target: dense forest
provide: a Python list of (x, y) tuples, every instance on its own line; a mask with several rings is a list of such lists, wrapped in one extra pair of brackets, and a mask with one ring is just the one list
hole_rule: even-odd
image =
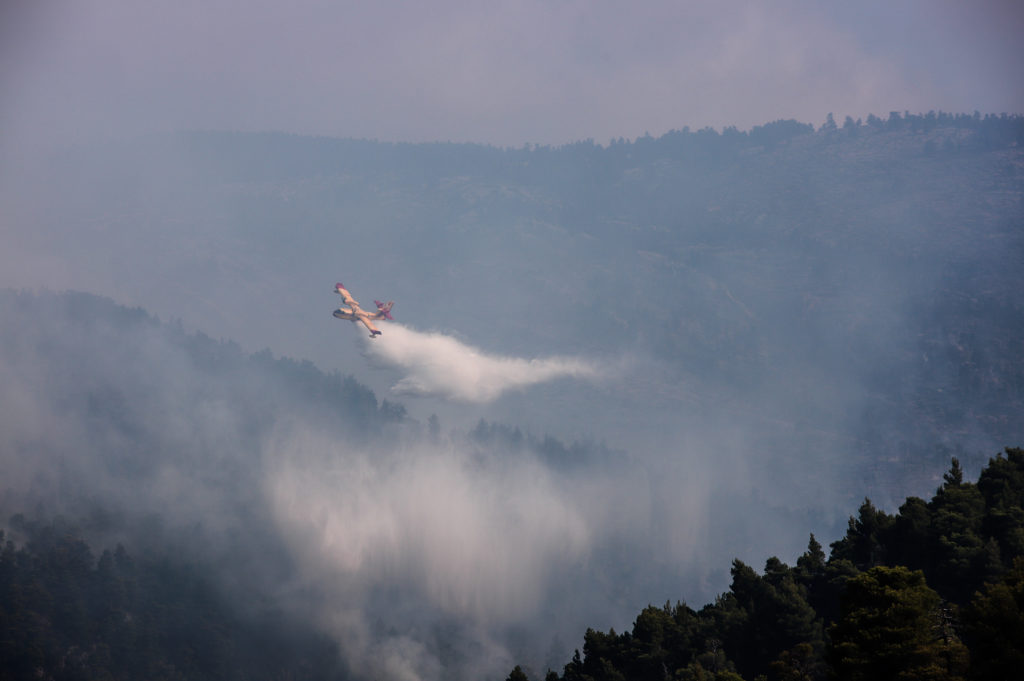
[(97, 553), (82, 537), (76, 525), (60, 517), (45, 522), (31, 521), (17, 514), (8, 521), (9, 531), (0, 533), (0, 679), (7, 681), (34, 678), (61, 681), (96, 679), (151, 679), (165, 681), (209, 679), (348, 679), (337, 647), (329, 637), (295, 617), (260, 602), (242, 609), (230, 602), (204, 566), (164, 553), (131, 553), (121, 545)]
[[(643, 609), (628, 632), (586, 630), (584, 644), (560, 674), (549, 670), (545, 681), (660, 681), (664, 679), (736, 681), (747, 678), (786, 681), (909, 679), (971, 679), (996, 681), (1016, 678), (1024, 664), (1024, 449), (1012, 448), (989, 460), (976, 483), (966, 482), (956, 457), (931, 501), (910, 496), (894, 515), (878, 510), (866, 499), (850, 522), (845, 536), (832, 543), (828, 559), (814, 534), (794, 567), (769, 557), (761, 575), (738, 559), (733, 562), (730, 590), (697, 611), (682, 602)], [(530, 677), (517, 665), (508, 681), (520, 681)]]

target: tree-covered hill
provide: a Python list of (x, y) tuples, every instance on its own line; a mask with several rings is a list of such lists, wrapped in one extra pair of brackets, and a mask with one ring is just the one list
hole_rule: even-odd
[(83, 418), (102, 427), (113, 424), (128, 446), (151, 445), (174, 436), (173, 423), (154, 418), (161, 413), (178, 415), (190, 430), (203, 422), (202, 418), (185, 419), (180, 413), (191, 408), (193, 416), (219, 404), (230, 406), (238, 421), (235, 425), (244, 441), (254, 441), (265, 433), (282, 414), (300, 412), (309, 417), (343, 424), (350, 439), (375, 437), (386, 425), (403, 419), (402, 406), (385, 401), (379, 403), (373, 391), (349, 376), (321, 371), (310, 362), (273, 356), (269, 350), (246, 354), (236, 342), (213, 339), (201, 332), (187, 333), (179, 322), (162, 322), (140, 308), (126, 308), (107, 298), (80, 292), (53, 293), (1, 290), (0, 313), (5, 322), (0, 345), (9, 384), (54, 401), (54, 418), (72, 421)]
[[(891, 516), (865, 500), (843, 538), (833, 543), (828, 558), (812, 533), (806, 552), (791, 567), (774, 557), (768, 559), (762, 575), (739, 560), (732, 562), (732, 587), (713, 602), (695, 611), (684, 603), (650, 606), (638, 615), (630, 632), (586, 630), (584, 646), (559, 674), (549, 670), (546, 681), (635, 681), (671, 679), (768, 680), (972, 679), (997, 681), (1016, 677), (1024, 660), (1024, 450), (1011, 448), (989, 460), (975, 484), (965, 481), (957, 458), (930, 502), (912, 496)], [(518, 666), (509, 679), (522, 679), (526, 674)]]
[(163, 681), (211, 679), (349, 679), (335, 642), (302, 620), (271, 605), (241, 607), (222, 590), (208, 568), (165, 552), (131, 553), (121, 545), (98, 552), (83, 539), (75, 524), (62, 518), (43, 523), (16, 516), (9, 521), (9, 535), (0, 529), (0, 679), (7, 681), (35, 678), (55, 681), (152, 679)]
[[(298, 429), (321, 431), (338, 454), (374, 443), (398, 441), (405, 414), (400, 404), (377, 400), (375, 393), (349, 376), (322, 372), (310, 362), (272, 356), (269, 351), (247, 354), (235, 343), (184, 331), (179, 323), (163, 322), (141, 310), (121, 306), (108, 299), (84, 293), (21, 292), (0, 290), (0, 467), (0, 510), (5, 516), (29, 512), (42, 519), (60, 515), (72, 519), (85, 541), (105, 546), (123, 542), (140, 550), (170, 552), (203, 564), (242, 594), (290, 576), (294, 569), (266, 502), (266, 480), (278, 467), (281, 454), (272, 448), (276, 438)], [(243, 571), (224, 568), (246, 564)]]
[(798, 479), (805, 468), (786, 457), (812, 458), (856, 484), (843, 492), (898, 502), (908, 485), (932, 485), (920, 477), (955, 453), (973, 473), (988, 451), (1019, 441), (1024, 377), (1019, 279), (1024, 215), (1024, 119), (1016, 115), (895, 113), (816, 126), (779, 120), (745, 131), (683, 128), (661, 136), (512, 149), (466, 144), (399, 144), (278, 134), (182, 133), (77, 149), (55, 158), (39, 181), (11, 198), (12, 214), (33, 230), (19, 245), (60, 259), (74, 285), (167, 311), (196, 328), (335, 367), (340, 359), (315, 320), (323, 319), (323, 284), (341, 278), (398, 300), (398, 318), (416, 328), (452, 331), (491, 351), (531, 356), (573, 352), (615, 360), (624, 355), (641, 360), (611, 394), (582, 390), (573, 395), (585, 424), (641, 421), (650, 432), (667, 422), (740, 423), (754, 445), (774, 454), (761, 475)]
[[(312, 621), (279, 600), (270, 584), (287, 579), (292, 569), (259, 499), (261, 442), (276, 426), (298, 412), (311, 421), (342, 426), (353, 444), (378, 437), (403, 418), (400, 406), (379, 402), (370, 390), (349, 377), (321, 372), (310, 363), (274, 357), (268, 352), (246, 355), (236, 343), (214, 340), (104, 298), (82, 293), (0, 291), (0, 415), (0, 500), (6, 531), (0, 529), (0, 679), (341, 679), (350, 678), (336, 642)], [(220, 490), (215, 500), (203, 495), (211, 489)]]

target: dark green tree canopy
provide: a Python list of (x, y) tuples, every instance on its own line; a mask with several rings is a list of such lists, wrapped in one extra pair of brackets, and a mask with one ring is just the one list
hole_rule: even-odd
[(956, 457), (931, 501), (910, 496), (892, 516), (865, 499), (827, 559), (814, 534), (793, 568), (771, 556), (761, 575), (740, 560), (733, 561), (731, 589), (696, 612), (682, 604), (644, 608), (630, 633), (587, 631), (582, 657), (578, 652), (561, 678), (582, 681), (605, 679), (767, 679), (771, 681), (800, 681), (900, 679), (930, 681), (965, 679), (997, 680), (1014, 678), (1024, 666), (1024, 468), (1024, 449), (1010, 449), (990, 460), (976, 484), (967, 482)]
[(848, 581), (841, 602), (841, 618), (830, 629), (831, 643), (829, 656), (838, 678), (847, 681), (865, 681), (886, 678), (915, 679), (963, 679), (967, 669), (967, 649), (954, 635), (948, 638), (936, 637), (935, 629), (942, 616), (942, 601), (938, 594), (926, 584), (924, 573), (901, 567), (877, 566)]

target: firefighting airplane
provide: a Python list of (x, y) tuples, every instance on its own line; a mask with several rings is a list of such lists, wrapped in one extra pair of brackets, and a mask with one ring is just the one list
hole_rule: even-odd
[(393, 300), (386, 303), (374, 300), (377, 307), (377, 313), (370, 313), (363, 310), (340, 281), (335, 287), (335, 293), (341, 294), (345, 307), (339, 308), (333, 312), (333, 316), (339, 319), (355, 322), (361, 322), (369, 330), (371, 339), (381, 335), (381, 331), (374, 326), (371, 320), (378, 319), (393, 320), (390, 311), (393, 305)]

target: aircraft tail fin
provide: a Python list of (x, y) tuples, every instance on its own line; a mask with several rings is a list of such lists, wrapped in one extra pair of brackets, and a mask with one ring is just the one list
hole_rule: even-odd
[(394, 320), (390, 313), (390, 311), (393, 305), (393, 301), (388, 301), (387, 303), (383, 303), (375, 300), (375, 303), (378, 309), (378, 312), (383, 315), (383, 317), (389, 320)]

